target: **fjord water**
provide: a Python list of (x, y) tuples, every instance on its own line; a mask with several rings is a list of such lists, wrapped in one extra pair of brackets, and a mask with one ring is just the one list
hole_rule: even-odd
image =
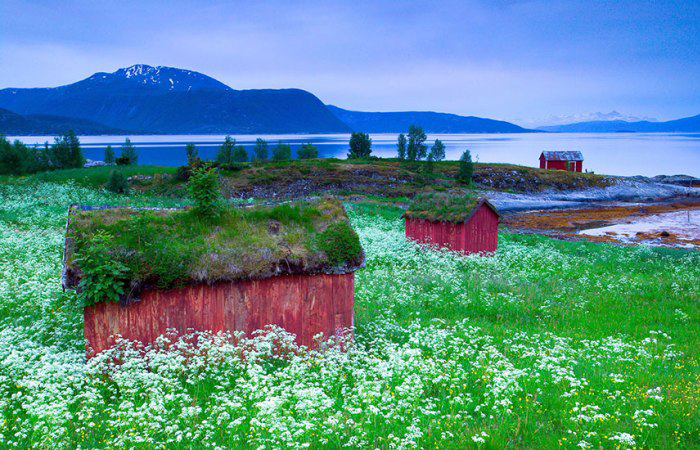
[[(538, 167), (540, 152), (546, 150), (572, 150), (584, 152), (584, 169), (604, 174), (621, 175), (642, 175), (646, 176), (684, 174), (700, 177), (700, 133), (523, 133), (519, 134), (429, 134), (427, 143), (431, 144), (437, 138), (446, 144), (446, 159), (458, 159), (464, 149), (470, 149), (474, 158), (481, 162), (510, 163)], [(139, 154), (139, 164), (150, 165), (179, 166), (185, 163), (185, 145), (191, 142), (195, 144), (202, 159), (213, 159), (224, 137), (219, 135), (135, 135), (130, 137)], [(332, 134), (327, 135), (243, 135), (233, 136), (239, 145), (244, 145), (250, 154), (256, 139), (261, 138), (267, 140), (271, 151), (278, 141), (291, 144), (294, 155), (301, 143), (310, 142), (317, 147), (320, 157), (346, 158), (349, 134)], [(105, 147), (110, 143), (118, 156), (125, 136), (85, 136), (80, 138), (86, 158), (100, 161), (103, 157)], [(384, 157), (396, 157), (396, 144), (397, 134), (372, 134), (373, 154)], [(42, 145), (45, 141), (52, 142), (53, 138), (44, 136), (15, 137), (28, 144)]]

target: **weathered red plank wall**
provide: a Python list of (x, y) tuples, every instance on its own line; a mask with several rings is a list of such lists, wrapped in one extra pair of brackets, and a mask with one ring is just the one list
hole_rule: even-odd
[(486, 205), (482, 205), (467, 223), (460, 223), (434, 222), (423, 220), (406, 219), (406, 237), (422, 244), (436, 245), (441, 248), (445, 247), (451, 250), (467, 253), (491, 253), (497, 251), (498, 239), (498, 226), (499, 220), (498, 215)]
[(313, 336), (321, 332), (327, 337), (344, 328), (352, 328), (354, 315), (354, 273), (340, 275), (296, 275), (272, 277), (266, 279), (192, 286), (184, 288), (161, 291), (155, 290), (144, 292), (141, 301), (124, 306), (117, 303), (100, 303), (84, 309), (85, 337), (88, 342), (88, 352), (92, 348), (96, 354), (114, 344), (113, 336), (119, 333), (122, 337), (148, 344), (172, 327), (182, 334), (189, 328), (201, 331), (243, 331), (250, 333), (271, 324), (277, 325), (296, 335), (298, 344), (310, 346), (314, 345)]
[(540, 160), (540, 168), (543, 169), (556, 170), (560, 170), (567, 171), (570, 166), (570, 171), (578, 172), (582, 172), (582, 167), (583, 161), (571, 161), (569, 166), (567, 166), (567, 161), (545, 161), (542, 157)]

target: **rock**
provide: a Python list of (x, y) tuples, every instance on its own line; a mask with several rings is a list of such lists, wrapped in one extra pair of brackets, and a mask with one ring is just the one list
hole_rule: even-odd
[(108, 164), (103, 161), (86, 159), (86, 162), (83, 167), (86, 168), (96, 167), (111, 166), (115, 164)]

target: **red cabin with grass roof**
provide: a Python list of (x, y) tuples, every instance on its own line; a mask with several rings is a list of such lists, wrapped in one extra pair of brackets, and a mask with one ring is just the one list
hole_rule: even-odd
[(539, 160), (541, 169), (570, 171), (575, 172), (582, 172), (583, 157), (581, 151), (543, 151), (540, 156)]
[[(496, 208), (485, 198), (460, 200), (458, 196), (458, 201), (465, 201), (464, 209), (460, 212), (433, 212), (413, 206), (407, 212), (405, 216), (405, 229), (406, 237), (418, 243), (433, 246), (467, 254), (491, 254), (496, 252), (498, 245), (498, 228), (500, 215)], [(434, 202), (438, 204), (442, 201), (439, 195)]]
[[(178, 225), (175, 219), (168, 222), (168, 215), (188, 213), (186, 211), (106, 209), (97, 211), (73, 206), (69, 212), (62, 281), (65, 288), (80, 290), (91, 288), (80, 283), (82, 279), (91, 280), (81, 268), (81, 254), (94, 246), (94, 238), (120, 224), (121, 230), (130, 230), (132, 220), (137, 228), (150, 219), (156, 229), (150, 242), (139, 244), (137, 240), (120, 239), (106, 252), (112, 260), (128, 265), (127, 257), (142, 261), (133, 266), (131, 278), (124, 281), (124, 293), (117, 299), (97, 301), (84, 307), (84, 330), (89, 358), (114, 345), (116, 335), (148, 345), (173, 329), (178, 336), (193, 331), (243, 331), (248, 335), (269, 325), (276, 325), (295, 335), (298, 344), (316, 348), (318, 341), (313, 337), (323, 332), (323, 340), (344, 334), (354, 326), (354, 271), (364, 266), (364, 253), (340, 202), (323, 200), (306, 222), (295, 223), (293, 218), (275, 220), (273, 213), (262, 211), (265, 207), (246, 208), (252, 216), (239, 220), (243, 212), (232, 214), (229, 226), (218, 224), (204, 230), (202, 242), (208, 247), (189, 260), (195, 262), (187, 268), (188, 276), (165, 288), (153, 277), (156, 260), (149, 260), (148, 249), (157, 244), (156, 240), (182, 240), (182, 236), (167, 234)], [(209, 245), (217, 236), (221, 247), (212, 249)], [(306, 241), (298, 239), (300, 232), (309, 232)], [(234, 239), (227, 244), (221, 229)], [(144, 275), (136, 279), (134, 272)]]

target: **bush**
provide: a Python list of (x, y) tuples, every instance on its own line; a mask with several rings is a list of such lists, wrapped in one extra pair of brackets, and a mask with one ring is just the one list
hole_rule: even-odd
[(204, 166), (194, 170), (188, 182), (188, 188), (190, 196), (195, 204), (193, 211), (195, 215), (203, 219), (212, 219), (217, 217), (221, 210), (221, 196), (217, 173), (212, 167)]
[(129, 189), (127, 177), (119, 171), (113, 170), (110, 174), (110, 176), (106, 185), (106, 189), (111, 192), (119, 194), (128, 194)]
[(289, 144), (285, 144), (280, 141), (273, 150), (273, 154), (272, 159), (276, 161), (282, 161), (291, 159), (291, 148)]
[(0, 136), (0, 175), (22, 175), (34, 173), (48, 169), (48, 164), (46, 160), (46, 152), (36, 148), (30, 147), (17, 140), (11, 144), (4, 136)]
[(348, 159), (363, 158), (368, 158), (371, 154), (371, 140), (368, 134), (360, 132), (353, 132), (350, 139), (349, 144), (350, 149), (347, 155)]
[(318, 151), (315, 146), (310, 143), (306, 143), (301, 145), (301, 146), (297, 152), (298, 159), (312, 159), (318, 157)]
[(191, 171), (190, 167), (186, 166), (180, 166), (182, 167), (178, 167), (174, 177), (175, 181), (180, 182), (186, 182), (190, 179), (191, 175)]
[(119, 156), (121, 157), (116, 158), (115, 163), (119, 166), (127, 166), (132, 164), (131, 160), (127, 157), (123, 156)]
[(347, 222), (340, 222), (331, 225), (319, 235), (319, 249), (325, 253), (331, 265), (336, 266), (342, 263), (355, 260), (361, 256), (362, 252), (362, 248), (357, 234)]
[(187, 165), (191, 167), (197, 166), (200, 160), (199, 157), (198, 152), (194, 143), (187, 143), (186, 146), (186, 153)]
[(109, 244), (112, 240), (110, 235), (105, 232), (98, 232), (87, 244), (76, 253), (76, 262), (79, 266), (82, 273), (79, 289), (79, 296), (84, 306), (89, 306), (103, 301), (118, 302), (125, 291), (125, 282), (128, 278), (129, 269), (109, 254)]

